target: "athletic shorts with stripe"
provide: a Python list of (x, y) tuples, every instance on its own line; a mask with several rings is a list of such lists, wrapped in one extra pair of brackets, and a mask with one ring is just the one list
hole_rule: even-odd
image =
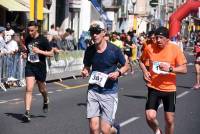
[(166, 112), (175, 112), (176, 96), (176, 92), (165, 92), (156, 90), (152, 88), (149, 88), (148, 86), (148, 96), (146, 104), (146, 108), (145, 108), (146, 110), (153, 109), (157, 111), (157, 110), (159, 106), (161, 101), (163, 102), (164, 110)]
[(117, 108), (118, 102), (118, 93), (108, 94), (101, 94), (97, 92), (92, 90), (88, 90), (87, 105), (87, 118), (99, 117), (105, 121), (106, 121), (110, 124), (113, 125)]

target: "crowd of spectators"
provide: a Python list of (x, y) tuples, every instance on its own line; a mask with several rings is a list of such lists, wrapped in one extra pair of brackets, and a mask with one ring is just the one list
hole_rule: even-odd
[[(1, 64), (0, 73), (0, 84), (1, 88), (6, 90), (6, 87), (15, 86), (21, 86), (25, 85), (24, 80), (24, 74), (23, 69), (25, 64), (25, 60), (21, 57), (21, 52), (27, 51), (26, 50), (24, 42), (26, 35), (26, 31), (25, 27), (19, 27), (17, 30), (12, 27), (10, 23), (7, 23), (5, 27), (6, 29), (1, 29), (1, 33), (4, 30), (4, 35), (0, 35), (0, 60)], [(89, 31), (82, 32), (80, 39), (76, 40), (73, 29), (68, 28), (62, 33), (59, 28), (52, 24), (49, 31), (45, 34), (51, 46), (54, 50), (54, 55), (55, 61), (58, 61), (58, 55), (60, 51), (86, 50), (87, 47), (93, 44), (92, 40), (90, 39), (90, 35)], [(148, 40), (148, 35), (150, 34), (141, 33), (137, 36), (135, 30), (131, 30), (127, 32), (123, 30), (120, 32), (107, 32), (105, 36), (106, 40), (116, 45), (123, 51), (130, 63), (137, 63), (142, 51), (143, 45), (143, 40)], [(179, 45), (183, 52), (190, 42), (184, 37), (179, 36), (175, 42), (175, 44)], [(50, 60), (47, 60), (49, 64), (50, 66)], [(193, 39), (195, 36), (190, 37)], [(130, 71), (133, 72), (133, 70)]]

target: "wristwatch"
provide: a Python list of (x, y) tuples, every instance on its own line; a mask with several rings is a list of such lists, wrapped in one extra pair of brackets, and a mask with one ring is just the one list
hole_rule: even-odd
[(119, 78), (122, 74), (120, 70), (118, 70), (119, 76)]
[(173, 67), (169, 67), (169, 72), (173, 72)]

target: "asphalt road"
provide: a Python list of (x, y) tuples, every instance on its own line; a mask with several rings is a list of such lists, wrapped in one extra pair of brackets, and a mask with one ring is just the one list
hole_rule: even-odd
[[(42, 110), (42, 98), (36, 87), (34, 91), (32, 110), (31, 108), (32, 119), (30, 123), (23, 123), (22, 116), (24, 112), (24, 104), (23, 100), (24, 92), (24, 88), (11, 89), (6, 92), (0, 92), (0, 134), (89, 134), (88, 121), (86, 118), (86, 103), (87, 83), (88, 79), (76, 78), (78, 79), (66, 79), (61, 82), (53, 82), (47, 83), (50, 99), (50, 111), (46, 115)], [(147, 91), (140, 71), (137, 67), (134, 75), (129, 74), (126, 76), (120, 78), (119, 83), (121, 89), (119, 93), (119, 104), (116, 116), (116, 122), (120, 124), (121, 128), (121, 134), (154, 134), (147, 125), (145, 120), (144, 113)], [(200, 134), (200, 90), (193, 90), (191, 88), (195, 80), (194, 65), (188, 64), (188, 73), (185, 75), (178, 75), (177, 80), (177, 93), (176, 116), (175, 134)], [(164, 129), (163, 107), (161, 105), (159, 109), (158, 118), (162, 129)], [(192, 56), (188, 56), (188, 63), (193, 63), (192, 62)]]

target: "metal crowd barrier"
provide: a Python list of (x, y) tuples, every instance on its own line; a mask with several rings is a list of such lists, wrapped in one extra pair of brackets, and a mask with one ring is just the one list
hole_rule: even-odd
[(70, 77), (74, 77), (75, 79), (75, 76), (80, 75), (80, 70), (82, 69), (83, 65), (83, 61), (84, 51), (80, 50), (76, 50), (74, 51), (62, 51), (57, 55), (55, 55), (49, 59), (47, 59), (47, 73), (48, 71), (47, 77), (47, 81), (58, 79), (59, 79)]
[(23, 86), (25, 85), (24, 76), (24, 71), (25, 61), (20, 54), (21, 53), (14, 53), (16, 54), (11, 54), (1, 55), (0, 58), (0, 66), (1, 64), (0, 71), (0, 87), (5, 91), (11, 86)]
[[(47, 81), (51, 81), (52, 80), (73, 77), (75, 78), (75, 76), (80, 75), (80, 71), (83, 66), (83, 62), (82, 64), (83, 59), (84, 51), (80, 51), (76, 50), (78, 51), (62, 51), (57, 54), (54, 55), (54, 57), (48, 58), (46, 59), (47, 67)], [(12, 55), (11, 54), (7, 55), (1, 55), (0, 58), (0, 88), (5, 91), (12, 86), (25, 86), (24, 72), (25, 68), (26, 60), (24, 60), (20, 54), (21, 53), (16, 53)]]

